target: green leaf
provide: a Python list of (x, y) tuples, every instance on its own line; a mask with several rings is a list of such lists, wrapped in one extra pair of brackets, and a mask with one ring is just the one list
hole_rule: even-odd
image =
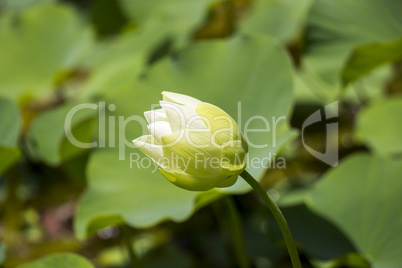
[(288, 42), (293, 40), (300, 31), (305, 21), (308, 10), (313, 1), (309, 0), (294, 1), (292, 0), (254, 0), (254, 2), (251, 10), (240, 23), (239, 27), (241, 32), (252, 33), (261, 33), (275, 38), (282, 42)]
[[(130, 169), (130, 159), (128, 155), (125, 160), (119, 160), (119, 154), (114, 150), (99, 150), (93, 154), (87, 168), (87, 172), (90, 186), (83, 196), (79, 203), (76, 215), (75, 227), (76, 233), (79, 238), (84, 238), (87, 234), (87, 227), (96, 232), (94, 225), (105, 227), (101, 222), (105, 221), (109, 224), (115, 224), (121, 222), (120, 217), (133, 226), (138, 227), (147, 227), (156, 224), (165, 219), (171, 219), (177, 221), (182, 221), (186, 219), (191, 215), (194, 205), (194, 198), (198, 193), (184, 190), (175, 186), (163, 177), (157, 169), (155, 170), (143, 168), (137, 168), (137, 163), (133, 163), (132, 169)], [(145, 165), (151, 164), (151, 161), (144, 160), (141, 162)], [(133, 155), (134, 159), (137, 159), (137, 155)], [(140, 157), (145, 157), (141, 153)]]
[[(0, 8), (5, 10), (9, 10), (13, 9), (14, 10), (20, 10), (25, 8), (35, 3), (36, 2), (42, 1), (46, 1), (46, 0), (8, 0), (4, 0), (0, 2)], [(48, 0), (47, 1), (51, 1), (52, 0)]]
[(307, 195), (311, 192), (312, 188), (308, 186), (305, 186), (305, 187), (293, 189), (287, 189), (283, 191), (279, 192), (279, 198), (276, 202), (281, 208), (284, 207), (290, 207), (299, 205), (304, 203), (304, 201)]
[(303, 204), (294, 206), (280, 207), (286, 219), (292, 232), (292, 234), (295, 240), (302, 245), (304, 251), (309, 255), (322, 260), (330, 260), (351, 252), (355, 252), (355, 249), (344, 233), (330, 222), (314, 213)]
[(374, 268), (381, 268), (398, 267), (402, 262), (402, 231), (402, 205), (399, 201), (402, 184), (400, 177), (402, 170), (402, 161), (363, 154), (355, 154), (345, 160), (336, 168), (327, 173), (317, 184), (307, 201), (310, 208), (339, 226), (351, 240), (359, 252), (371, 263)]
[(79, 93), (79, 97), (83, 100), (91, 99), (95, 96), (97, 97), (101, 96), (104, 98), (111, 94), (116, 95), (115, 90), (110, 89), (118, 89), (128, 85), (132, 85), (141, 72), (154, 45), (154, 40), (144, 36), (130, 33), (121, 35), (114, 39), (98, 44), (90, 54), (89, 53), (82, 64), (92, 73)]
[(64, 161), (73, 157), (83, 151), (83, 148), (80, 148), (71, 143), (66, 137), (65, 126), (69, 112), (71, 111), (71, 129), (73, 137), (78, 141), (84, 143), (91, 143), (93, 136), (93, 121), (91, 120), (98, 111), (91, 108), (85, 108), (78, 110), (74, 113), (73, 107), (77, 107), (72, 103), (45, 112), (39, 115), (32, 123), (28, 132), (28, 140), (30, 147), (30, 151), (31, 155), (38, 159), (43, 161), (50, 165), (57, 165)]
[(358, 254), (354, 253), (350, 253), (329, 261), (325, 261), (313, 260), (314, 267), (321, 268), (341, 268), (345, 267), (362, 268), (368, 268), (372, 267), (370, 265), (364, 257)]
[(16, 14), (12, 13), (4, 13), (0, 20), (0, 56), (1, 60), (0, 71), (0, 95), (15, 99), (27, 94), (31, 94), (35, 95), (44, 90), (49, 90), (53, 85), (59, 73), (67, 70), (73, 67), (81, 57), (90, 44), (92, 35), (90, 29), (82, 24), (76, 12), (70, 7), (66, 5), (47, 2), (41, 2)]
[(20, 125), (20, 117), (18, 107), (12, 102), (6, 99), (0, 98), (0, 123), (1, 121), (0, 128), (0, 146), (5, 147), (17, 147), (18, 137), (19, 139)]
[(174, 42), (174, 44), (180, 47), (187, 43), (191, 38), (193, 33), (200, 25), (205, 20), (210, 4), (217, 1), (215, 0), (173, 0), (169, 1), (161, 0), (148, 1), (136, 0), (120, 0), (121, 4), (129, 18), (140, 24), (140, 30), (153, 34), (153, 37), (149, 35), (147, 36), (152, 39), (158, 38), (162, 41), (166, 41), (170, 37)]
[[(187, 94), (218, 106), (228, 112), (243, 128), (248, 118), (257, 115), (266, 117), (271, 124), (272, 116), (287, 116), (290, 110), (292, 89), (291, 69), (289, 60), (285, 52), (265, 37), (237, 36), (231, 39), (205, 42), (196, 44), (174, 57), (168, 58), (158, 63), (140, 80), (131, 84), (127, 83), (121, 84), (116, 81), (116, 88), (107, 94), (107, 102), (116, 104), (116, 110), (106, 115), (126, 119), (130, 116), (135, 120), (119, 130), (121, 137), (116, 140), (116, 149), (98, 150), (92, 154), (88, 168), (89, 187), (80, 201), (75, 220), (75, 228), (77, 235), (81, 238), (85, 236), (89, 226), (102, 225), (99, 221), (112, 215), (118, 223), (118, 215), (131, 225), (139, 227), (147, 227), (158, 223), (166, 219), (181, 221), (190, 217), (198, 205), (197, 199), (203, 206), (219, 197), (216, 190), (205, 192), (191, 192), (176, 187), (164, 178), (158, 171), (152, 173), (153, 166), (146, 168), (137, 168), (135, 160), (130, 170), (130, 154), (147, 164), (147, 158), (137, 149), (118, 144), (125, 141), (130, 145), (132, 140), (148, 132), (145, 126), (140, 126), (143, 112), (151, 109), (151, 105), (157, 103), (162, 97), (160, 93), (164, 90)], [(275, 148), (272, 143), (273, 133), (254, 133), (249, 137), (256, 144), (269, 143), (266, 148), (258, 149), (250, 148), (250, 157), (266, 157), (264, 165), (270, 160), (270, 152), (277, 152), (294, 137), (294, 132), (289, 130), (286, 120), (282, 120), (277, 127)], [(243, 193), (251, 190), (239, 179), (237, 185), (218, 192)], [(267, 168), (255, 168), (249, 167), (249, 171), (260, 179)], [(255, 120), (249, 124), (248, 128), (264, 128), (260, 121)], [(237, 118), (238, 101), (242, 101), (241, 112), (241, 123)], [(118, 160), (119, 156), (125, 156), (126, 160)], [(142, 123), (146, 124), (144, 118)]]
[(118, 36), (118, 37), (98, 44), (93, 51), (85, 59), (84, 64), (91, 72), (89, 80), (81, 91), (81, 99), (87, 99), (96, 96), (106, 96), (114, 93), (109, 89), (114, 88), (119, 88), (128, 84), (132, 84), (137, 77), (140, 76), (156, 51), (164, 46), (168, 47), (168, 42), (173, 41), (173, 48), (180, 48), (187, 43), (192, 38), (193, 32), (203, 20), (212, 1), (210, 0), (197, 0), (193, 1), (181, 0), (175, 0), (167, 2), (163, 0), (151, 1), (136, 1), (120, 0), (122, 6), (130, 18), (137, 21), (141, 25), (133, 32), (128, 32)]
[(12, 102), (8, 100), (0, 98), (0, 158), (0, 175), (4, 172), (20, 158), (21, 154), (18, 148), (18, 143), (20, 128), (20, 117), (18, 107)]
[(363, 76), (357, 80), (352, 82), (347, 85), (344, 91), (343, 99), (348, 102), (357, 103), (361, 105), (362, 103), (370, 101), (374, 101), (380, 98), (387, 97), (386, 89), (390, 81), (394, 75), (394, 67), (390, 64), (386, 64), (382, 66), (379, 66)]
[(402, 59), (402, 38), (392, 41), (393, 42), (374, 44), (366, 45), (358, 47), (354, 50), (352, 55), (349, 59), (346, 65), (342, 71), (342, 79), (344, 86), (356, 80), (365, 75), (376, 68), (387, 63), (395, 62)]
[(29, 263), (18, 266), (18, 268), (73, 268), (71, 267), (78, 268), (92, 268), (96, 267), (86, 259), (76, 254), (70, 253), (59, 253), (57, 254), (51, 255)]
[(358, 1), (340, 0), (336, 1), (330, 0), (317, 0), (313, 5), (308, 20), (306, 36), (306, 42), (307, 48), (304, 60), (304, 64), (314, 70), (320, 78), (330, 85), (335, 85), (340, 84), (340, 79), (341, 70), (354, 48), (361, 45), (379, 42), (382, 43), (389, 42), (394, 40), (402, 35), (402, 17), (399, 12), (402, 8), (402, 2), (397, 0), (385, 0), (381, 1), (373, 0)]
[(366, 107), (358, 114), (355, 135), (356, 139), (365, 143), (377, 153), (381, 155), (388, 155), (397, 154), (402, 152), (402, 145), (401, 141), (402, 133), (402, 122), (400, 118), (402, 111), (402, 98), (397, 98), (393, 99), (386, 99), (375, 102)]
[(2, 265), (4, 263), (6, 251), (6, 245), (4, 243), (0, 242), (0, 265)]

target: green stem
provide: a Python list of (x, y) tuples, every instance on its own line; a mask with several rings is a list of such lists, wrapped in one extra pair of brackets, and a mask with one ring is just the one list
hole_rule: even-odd
[(249, 268), (249, 261), (245, 249), (242, 230), (240, 218), (232, 197), (229, 196), (224, 199), (229, 212), (229, 219), (231, 223), (232, 236), (233, 242), (234, 251), (239, 267), (244, 268)]
[(131, 231), (129, 227), (125, 225), (123, 225), (121, 229), (122, 229), (123, 236), (124, 242), (128, 252), (130, 261), (133, 268), (141, 268), (143, 267), (142, 263), (140, 259), (136, 254), (133, 249), (132, 241), (132, 235)]
[(244, 170), (240, 175), (253, 189), (260, 197), (268, 207), (273, 215), (278, 224), (280, 228), (286, 244), (291, 260), (292, 264), (294, 268), (302, 268), (301, 264), (295, 244), (291, 233), (287, 223), (281, 211), (275, 202), (264, 189), (248, 172)]

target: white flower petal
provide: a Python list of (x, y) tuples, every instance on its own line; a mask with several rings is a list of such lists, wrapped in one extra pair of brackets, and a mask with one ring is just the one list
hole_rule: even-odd
[(172, 132), (177, 132), (186, 129), (207, 129), (207, 127), (197, 113), (196, 113), (194, 108), (186, 106), (180, 105), (166, 101), (160, 101), (160, 104), (165, 111), (172, 130)]
[(161, 137), (172, 133), (172, 131), (169, 122), (165, 121), (156, 121), (158, 122), (154, 122), (147, 126), (150, 133), (160, 145), (161, 141)]
[(171, 92), (163, 91), (162, 93), (164, 102), (165, 101), (173, 102), (175, 103), (184, 105), (194, 107), (200, 102), (199, 100), (189, 96), (181, 94)]
[(146, 155), (159, 165), (160, 165), (159, 162), (162, 161), (163, 154), (162, 147), (161, 145), (156, 145), (154, 142), (154, 138), (150, 135), (144, 135), (132, 141), (137, 148), (139, 149)]
[(149, 124), (150, 124), (157, 121), (168, 121), (166, 114), (164, 110), (165, 109), (159, 109), (157, 110), (153, 110), (145, 112), (144, 111), (144, 115), (148, 123)]

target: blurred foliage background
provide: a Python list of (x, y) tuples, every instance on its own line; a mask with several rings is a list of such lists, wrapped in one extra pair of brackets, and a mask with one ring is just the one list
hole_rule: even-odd
[[(27, 0), (0, 0), (0, 267), (131, 267), (130, 257), (136, 259), (136, 267), (239, 267), (232, 241), (233, 222), (240, 223), (250, 267), (290, 267), (290, 262), (278, 227), (268, 211), (241, 180), (233, 187), (200, 193), (175, 188), (159, 174), (146, 169), (130, 168), (129, 154), (138, 151), (125, 145), (142, 133), (139, 126), (125, 119), (132, 115), (140, 115), (160, 99), (160, 92), (164, 90), (184, 93), (219, 106), (236, 118), (238, 101), (242, 102), (242, 119), (258, 114), (267, 118), (286, 116), (278, 125), (276, 133), (253, 133), (253, 142), (271, 144), (268, 148), (250, 149), (250, 157), (272, 157), (280, 155), (286, 159), (286, 168), (247, 168), (277, 201), (287, 218), (302, 257), (303, 267), (361, 267), (394, 268), (402, 267), (402, 141), (402, 0), (76, 0), (53, 1)], [(332, 167), (316, 159), (302, 145), (300, 131), (306, 117), (338, 100), (339, 116), (331, 121), (339, 123), (339, 132), (326, 132), (326, 122), (316, 123), (304, 131), (304, 138), (309, 147), (324, 153), (329, 147), (339, 150), (340, 165)], [(84, 149), (73, 146), (65, 137), (64, 122), (69, 110), (80, 103), (93, 103), (98, 109), (82, 109), (72, 118), (73, 134), (80, 142), (97, 142), (96, 148)], [(98, 133), (107, 128), (106, 138), (102, 141)], [(128, 254), (127, 246), (134, 248), (135, 256)], [(119, 161), (119, 152), (127, 157)]]

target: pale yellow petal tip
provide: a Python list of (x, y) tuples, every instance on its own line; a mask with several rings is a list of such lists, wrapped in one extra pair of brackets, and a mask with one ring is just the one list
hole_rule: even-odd
[(150, 141), (152, 141), (152, 137), (149, 135), (145, 135), (141, 136), (133, 140), (132, 141), (133, 144), (137, 147), (141, 147), (145, 144), (149, 143), (153, 143)]
[(140, 139), (142, 137), (140, 137), (138, 138), (137, 138), (133, 140), (132, 141), (133, 144), (137, 147), (139, 147), (140, 143), (141, 143)]
[(168, 91), (162, 91), (161, 93), (163, 97), (163, 100), (168, 101), (166, 100), (171, 100), (172, 98), (173, 97), (179, 93), (176, 93)]
[(132, 141), (132, 142), (136, 148), (142, 150), (142, 147), (145, 146), (145, 143), (141, 141), (135, 140)]
[(163, 91), (162, 93), (164, 102), (165, 101), (167, 101), (183, 105), (191, 106), (195, 106), (201, 101), (197, 99), (184, 94), (181, 94), (167, 91)]
[(168, 91), (162, 91), (161, 93), (163, 97), (168, 97), (169, 99), (169, 96), (180, 95), (184, 95), (182, 94), (177, 93)]

